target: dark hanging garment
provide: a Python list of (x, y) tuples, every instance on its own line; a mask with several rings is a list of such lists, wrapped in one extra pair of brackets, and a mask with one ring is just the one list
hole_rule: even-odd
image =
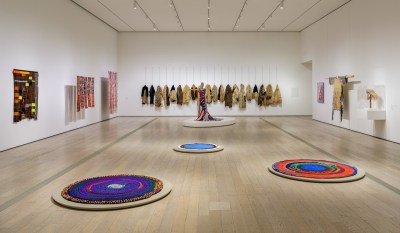
[(257, 85), (254, 85), (253, 91), (253, 95), (252, 97), (257, 103), (258, 101), (258, 97), (259, 95)]
[(218, 95), (218, 100), (222, 103), (224, 102), (225, 98), (225, 93), (223, 85), (221, 84), (219, 88)]
[(225, 97), (225, 107), (233, 108), (232, 107), (232, 90), (229, 84), (226, 86)]
[(148, 88), (146, 85), (142, 87), (141, 95), (142, 99), (142, 104), (148, 104), (148, 100), (149, 92)]
[(149, 94), (150, 92), (150, 104), (153, 105), (154, 104), (155, 90), (153, 85), (151, 85), (150, 90)]
[(182, 105), (183, 103), (183, 93), (181, 85), (179, 85), (177, 89), (177, 103), (178, 105)]
[(172, 102), (176, 102), (177, 100), (177, 95), (174, 85), (172, 85), (170, 93), (170, 101)]
[(264, 87), (264, 85), (262, 85), (261, 84), (259, 93), (258, 98), (258, 105), (260, 106), (264, 105), (263, 104), (264, 95), (266, 95)]

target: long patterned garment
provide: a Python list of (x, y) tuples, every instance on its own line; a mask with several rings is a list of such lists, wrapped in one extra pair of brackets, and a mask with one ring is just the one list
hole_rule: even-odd
[(19, 70), (13, 69), (14, 83), (14, 105), (13, 122), (15, 123), (20, 121), (24, 119), (32, 119), (37, 120), (38, 98), (38, 76), (39, 78), (38, 72), (30, 71)]
[(333, 119), (335, 110), (336, 111), (340, 111), (340, 118), (341, 122), (343, 118), (344, 106), (344, 96), (343, 85), (346, 84), (347, 84), (348, 80), (347, 78), (330, 78), (329, 81), (332, 86), (333, 83), (333, 90), (332, 117), (332, 121)]
[(117, 73), (115, 72), (109, 71), (109, 108), (110, 114), (116, 113), (117, 111), (117, 101), (118, 103), (117, 94), (117, 90), (118, 84)]
[(94, 77), (89, 78), (91, 79), (90, 82), (90, 92), (89, 96), (91, 103), (89, 107), (95, 107), (94, 89)]
[(198, 91), (198, 98), (199, 96), (198, 105), (198, 116), (196, 120), (197, 121), (217, 121), (218, 119), (212, 117), (209, 113), (207, 109), (206, 96), (206, 90), (203, 88), (199, 88)]
[(85, 94), (86, 96), (85, 87), (85, 77), (82, 76), (78, 76), (77, 79), (77, 84), (78, 88), (77, 95), (77, 112), (79, 112), (82, 108), (82, 110), (85, 109)]

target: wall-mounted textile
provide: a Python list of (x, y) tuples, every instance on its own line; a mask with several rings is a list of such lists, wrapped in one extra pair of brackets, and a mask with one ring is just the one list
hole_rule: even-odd
[(109, 71), (109, 108), (110, 114), (113, 114), (117, 112), (118, 95), (117, 90), (118, 86), (118, 82), (117, 73), (115, 72)]
[(77, 112), (80, 112), (81, 109), (85, 109), (90, 107), (94, 107), (94, 79), (93, 77), (89, 77), (77, 76), (77, 84), (78, 88), (77, 95)]
[(232, 107), (232, 97), (233, 99), (232, 95), (232, 93), (233, 95), (232, 90), (229, 84), (226, 86), (225, 97), (225, 107), (233, 108)]
[(258, 96), (258, 104), (259, 106), (263, 106), (264, 100), (266, 104), (266, 93), (263, 83), (260, 87), (259, 93)]
[(160, 86), (157, 86), (157, 88), (155, 96), (155, 107), (162, 107), (162, 98), (163, 100), (162, 94), (162, 90)]
[(340, 111), (340, 119), (342, 122), (344, 107), (344, 96), (343, 85), (348, 83), (348, 78), (329, 78), (329, 82), (332, 86), (333, 84), (333, 100), (332, 107), (333, 105), (332, 112), (332, 119), (333, 121), (334, 111)]
[(146, 85), (142, 87), (141, 95), (142, 101), (143, 106), (144, 104), (148, 104), (149, 92), (148, 88)]
[(39, 78), (38, 72), (13, 69), (14, 85), (14, 105), (13, 122), (15, 123), (25, 119), (32, 119), (37, 120), (38, 110), (38, 76)]
[(195, 84), (194, 83), (191, 87), (191, 96), (192, 100), (196, 100), (197, 98), (197, 88)]
[(282, 103), (282, 99), (280, 90), (278, 85), (277, 85), (275, 90), (274, 93), (273, 98), (275, 106), (276, 105), (281, 105)]
[(246, 108), (246, 97), (245, 88), (243, 84), (240, 85), (239, 100), (239, 108)]
[(324, 103), (324, 82), (318, 82), (317, 85), (317, 102), (320, 103)]
[(273, 89), (271, 84), (269, 84), (267, 85), (266, 94), (266, 105), (268, 106), (273, 104), (274, 103), (273, 96)]
[(246, 88), (246, 97), (247, 101), (251, 102), (252, 98), (252, 90), (250, 84), (248, 84)]
[(225, 99), (225, 95), (224, 86), (221, 84), (218, 91), (218, 98), (221, 103), (223, 103)]
[(178, 105), (182, 105), (183, 103), (183, 93), (181, 85), (179, 85), (177, 89), (177, 103)]
[(214, 84), (211, 91), (212, 99), (212, 100), (215, 104), (218, 100), (218, 89), (216, 85)]
[(257, 103), (258, 101), (258, 97), (259, 95), (257, 85), (254, 85), (252, 97)]
[(190, 88), (187, 84), (184, 86), (183, 93), (183, 104), (189, 104), (191, 97)]
[(232, 99), (232, 104), (237, 104), (239, 100), (239, 89), (237, 85), (236, 84), (233, 86)]
[(167, 85), (164, 85), (162, 92), (163, 98), (165, 105), (165, 107), (170, 106), (170, 96), (169, 89)]
[(212, 102), (211, 87), (208, 83), (205, 88), (206, 90), (206, 96), (205, 96), (207, 104), (210, 104)]
[(153, 85), (151, 85), (149, 93), (150, 95), (150, 104), (153, 105), (154, 104), (155, 90)]
[(176, 90), (174, 86), (175, 85), (172, 85), (170, 93), (170, 101), (172, 102), (176, 102), (177, 100), (177, 95)]

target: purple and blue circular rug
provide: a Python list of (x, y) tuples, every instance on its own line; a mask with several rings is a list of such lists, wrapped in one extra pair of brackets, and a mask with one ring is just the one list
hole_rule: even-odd
[[(71, 184), (59, 191), (53, 192), (53, 199), (60, 204), (73, 208), (86, 209), (114, 209), (131, 207), (146, 204), (160, 199), (168, 194), (171, 190), (171, 186), (168, 182), (164, 182), (156, 178), (147, 176), (131, 175), (121, 174), (123, 175), (115, 175), (96, 177), (81, 180)], [(166, 190), (163, 189), (167, 186)]]

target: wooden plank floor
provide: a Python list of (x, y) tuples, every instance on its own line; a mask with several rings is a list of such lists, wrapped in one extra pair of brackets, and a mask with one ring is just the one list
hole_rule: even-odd
[[(245, 232), (400, 232), (400, 145), (314, 121), (307, 117), (239, 117), (234, 126), (203, 129), (183, 128), (180, 123), (187, 118), (135, 118), (121, 117), (0, 153), (0, 232)], [(170, 195), (155, 203), (135, 208), (113, 211), (78, 211), (61, 207), (51, 202), (51, 194), (54, 189), (80, 179), (95, 176), (123, 173), (143, 174), (169, 180), (174, 186)], [(324, 184), (295, 181), (273, 175), (266, 170), (273, 162), (293, 158), (305, 158), (343, 161), (363, 168), (367, 173), (367, 177), (359, 181), (339, 184)], [(207, 154), (186, 154), (173, 151), (173, 146), (190, 142), (207, 142), (219, 144), (226, 148), (222, 152)]]

